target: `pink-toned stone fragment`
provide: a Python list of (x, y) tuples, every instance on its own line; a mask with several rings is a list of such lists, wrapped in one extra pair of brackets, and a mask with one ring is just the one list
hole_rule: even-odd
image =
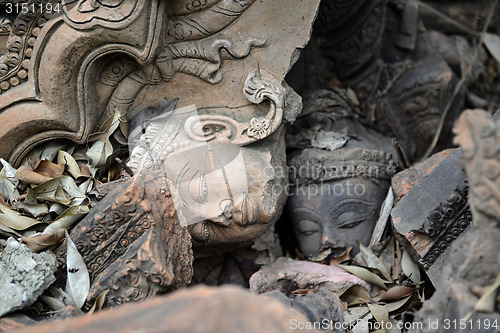
[(354, 285), (360, 285), (369, 291), (371, 287), (368, 283), (336, 266), (331, 266), (305, 261), (294, 260), (287, 258), (281, 258), (271, 265), (263, 267), (250, 278), (250, 288), (252, 292), (262, 293), (274, 290), (286, 291), (291, 288), (296, 289), (313, 289), (322, 287), (334, 292), (348, 288)]

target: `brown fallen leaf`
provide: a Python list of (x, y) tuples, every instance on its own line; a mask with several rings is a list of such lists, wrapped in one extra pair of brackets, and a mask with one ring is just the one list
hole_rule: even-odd
[(55, 178), (62, 176), (65, 170), (65, 165), (63, 164), (56, 164), (50, 161), (37, 159), (37, 161), (35, 164), (34, 172), (46, 177)]
[(365, 288), (360, 285), (354, 285), (342, 291), (338, 292), (337, 295), (341, 300), (345, 302), (350, 306), (361, 304), (364, 304), (371, 301), (371, 296), (369, 292)]
[(331, 266), (336, 266), (346, 261), (351, 259), (350, 257), (350, 253), (352, 249), (352, 246), (349, 246), (342, 255), (338, 257), (331, 258), (330, 263)]
[(414, 288), (409, 287), (405, 286), (397, 285), (384, 292), (381, 296), (377, 301), (384, 301), (384, 302), (397, 300), (408, 296), (415, 292), (417, 290)]
[(49, 177), (48, 177), (35, 172), (27, 167), (21, 166), (17, 171), (15, 175), (15, 179), (20, 181), (26, 184), (33, 185), (39, 185), (49, 181), (53, 178)]
[(26, 244), (32, 252), (39, 252), (59, 243), (65, 238), (65, 230), (60, 229), (51, 234), (45, 234), (28, 237), (23, 236), (21, 239), (21, 242)]
[(100, 311), (103, 307), (106, 300), (106, 297), (110, 290), (108, 289), (106, 290), (98, 296), (94, 304), (87, 314), (87, 315), (91, 315), (92, 313)]

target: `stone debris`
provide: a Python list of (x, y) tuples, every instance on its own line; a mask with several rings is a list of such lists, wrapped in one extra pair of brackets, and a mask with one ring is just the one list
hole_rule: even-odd
[(366, 282), (340, 268), (333, 266), (329, 266), (311, 262), (294, 260), (287, 258), (279, 258), (275, 263), (269, 266), (265, 266), (250, 278), (250, 290), (253, 292), (262, 293), (270, 291), (278, 290), (282, 291), (291, 285), (296, 289), (309, 289), (322, 287), (332, 292), (346, 289), (354, 285), (360, 285), (369, 290), (371, 289), (370, 285)]
[(37, 299), (56, 279), (54, 274), (57, 268), (57, 262), (56, 257), (52, 252), (48, 251), (40, 253), (33, 253), (26, 245), (18, 243), (15, 239), (9, 237), (4, 253), (0, 253), (0, 317), (10, 312), (24, 308), (34, 303)]

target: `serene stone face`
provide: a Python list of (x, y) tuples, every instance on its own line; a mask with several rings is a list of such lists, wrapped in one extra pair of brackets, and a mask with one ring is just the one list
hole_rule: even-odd
[(325, 182), (321, 184), (311, 184), (296, 188), (288, 203), (287, 210), (302, 253), (307, 256), (316, 256), (323, 250), (332, 249), (334, 254), (340, 254), (349, 246), (356, 245), (356, 240), (365, 245), (369, 243), (375, 225), (378, 218), (379, 211), (389, 185), (387, 181), (379, 181), (378, 184), (367, 178), (349, 178)]
[(357, 241), (365, 245), (369, 244), (381, 207), (390, 185), (390, 180), (395, 173), (395, 151), (390, 139), (360, 124), (353, 115), (345, 91), (338, 89), (316, 91), (305, 97), (304, 110), (287, 134), (289, 178), (291, 186), (287, 206), (287, 215), (297, 238), (299, 250), (308, 257), (316, 256), (328, 249), (332, 250), (333, 255), (341, 255), (349, 245), (357, 248)]

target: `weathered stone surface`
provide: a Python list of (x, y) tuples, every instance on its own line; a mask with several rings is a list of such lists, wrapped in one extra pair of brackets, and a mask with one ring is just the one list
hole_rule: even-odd
[[(269, 135), (278, 128), (283, 118), (282, 101), (272, 98), (279, 104), (274, 113), (262, 102), (270, 97), (266, 94), (250, 101), (244, 92), (245, 80), (259, 76), (277, 94), (284, 90), (281, 84), (286, 74), (309, 39), (319, 1), (302, 1), (290, 3), (283, 1), (213, 1), (200, 3), (189, 0), (166, 1), (156, 0), (96, 3), (81, 0), (59, 5), (57, 13), (28, 12), (19, 16), (14, 24), (8, 44), (9, 56), (2, 58), (0, 76), (0, 131), (3, 144), (0, 148), (0, 156), (17, 165), (28, 150), (40, 143), (53, 139), (68, 139), (81, 143), (104, 122), (106, 114), (119, 109), (133, 113), (145, 106), (156, 105), (165, 98), (180, 98), (179, 107), (196, 104), (207, 126), (222, 125), (243, 130), (250, 128), (250, 122), (253, 118), (270, 120)], [(257, 140), (239, 132), (235, 137), (240, 142)]]
[(263, 297), (267, 297), (279, 300), (284, 304), (306, 315), (310, 323), (322, 323), (321, 328), (325, 330), (328, 328), (325, 323), (331, 325), (332, 332), (341, 332), (340, 330), (334, 329), (336, 323), (342, 324), (344, 321), (344, 308), (342, 302), (336, 294), (324, 288), (320, 288), (317, 292), (309, 292), (304, 295), (295, 295), (295, 297), (291, 299), (285, 296), (283, 293), (276, 291), (269, 292), (262, 295)]
[(380, 209), (389, 189), (391, 177), (395, 174), (397, 161), (396, 152), (390, 139), (360, 124), (352, 111), (348, 93), (342, 89), (322, 89), (305, 96), (305, 106), (303, 112), (287, 133), (288, 160), (290, 184), (289, 198), (286, 209), (301, 252), (308, 257), (318, 256), (321, 252), (330, 251), (335, 256), (341, 255), (351, 245), (354, 249), (353, 253), (357, 251), (357, 241), (368, 247), (379, 215)]
[(404, 195), (415, 185), (429, 175), (448, 155), (454, 151), (454, 149), (447, 149), (433, 155), (427, 159), (415, 165), (396, 174), (391, 180), (391, 184), (396, 202), (399, 202)]
[(253, 333), (258, 332), (317, 332), (316, 330), (300, 329), (294, 329), (289, 325), (293, 321), (306, 324), (308, 320), (306, 316), (276, 300), (256, 296), (243, 289), (232, 287), (209, 288), (205, 287), (196, 287), (176, 292), (166, 297), (160, 297), (137, 304), (131, 304), (97, 313), (93, 315), (61, 321), (57, 321), (38, 326), (28, 328), (19, 332), (31, 332), (35, 330), (40, 333), (74, 332), (135, 332), (168, 332), (172, 333), (231, 332)]
[(57, 268), (57, 262), (56, 257), (53, 253), (46, 251), (38, 254), (31, 252), (27, 246), (23, 244), (19, 244), (15, 239), (9, 237), (4, 253), (0, 253), (0, 316), (15, 310), (24, 308), (34, 303), (37, 299), (56, 279), (54, 275)]
[[(416, 182), (404, 195), (393, 209), (391, 213), (394, 230), (415, 260), (419, 262), (427, 271), (433, 283), (439, 283), (441, 276), (440, 269), (448, 257), (442, 257), (435, 269), (429, 270), (438, 259), (471, 222), (471, 216), (467, 201), (467, 194), (468, 190), (465, 174), (459, 164), (460, 149), (440, 154), (421, 166), (417, 173), (420, 178), (416, 180), (414, 171), (409, 171), (395, 180), (400, 184), (410, 184)], [(436, 163), (441, 160), (437, 166)]]
[(370, 291), (370, 285), (357, 277), (335, 266), (331, 266), (305, 261), (299, 261), (286, 258), (279, 258), (276, 262), (269, 266), (265, 266), (262, 268), (250, 278), (250, 288), (252, 292), (263, 293), (276, 290), (286, 293), (290, 292), (296, 289), (319, 289), (321, 287), (333, 292), (347, 288), (353, 285), (360, 285)]
[[(187, 228), (180, 226), (166, 179), (161, 172), (151, 173), (145, 172), (117, 185), (70, 233), (72, 239), (87, 265), (91, 281), (91, 286), (88, 301), (93, 300), (106, 290), (110, 290), (107, 297), (109, 306), (149, 298), (156, 294), (184, 287), (191, 281), (193, 256), (191, 248), (191, 238)], [(66, 244), (64, 242), (56, 252), (64, 270)]]
[[(472, 225), (464, 234), (462, 238), (453, 243), (451, 249), (453, 253), (447, 263), (441, 271), (448, 284), (438, 289), (429, 301), (425, 302), (423, 307), (416, 315), (415, 320), (424, 322), (429, 320), (442, 322), (446, 320), (460, 322), (467, 314), (472, 313), (472, 327), (467, 327), (467, 331), (474, 332), (488, 332), (497, 331), (496, 327), (479, 326), (477, 320), (489, 319), (491, 322), (500, 320), (498, 313), (473, 313), (480, 296), (472, 294), (473, 288), (477, 290), (492, 285), (498, 277), (500, 270), (500, 262), (498, 254), (500, 250), (500, 231), (498, 213), (500, 208), (498, 160), (500, 148), (499, 135), (500, 129), (490, 114), (481, 110), (466, 110), (455, 124), (454, 131), (457, 135), (454, 141), (460, 145), (462, 152), (462, 162), (465, 167), (470, 187), (468, 199), (474, 220)], [(446, 332), (445, 328), (441, 325), (433, 332)], [(494, 305), (498, 303), (494, 301), (489, 311), (499, 310)], [(429, 332), (428, 327), (421, 330), (414, 330), (414, 332)]]
[[(329, 87), (349, 87), (357, 98), (357, 113), (362, 123), (376, 129), (387, 136), (396, 138), (408, 161), (412, 163), (418, 161), (428, 150), (440, 124), (440, 119), (458, 81), (456, 76), (431, 42), (428, 31), (424, 29), (419, 19), (419, 6), (417, 1), (361, 0), (344, 1), (340, 0), (322, 1), (320, 12), (316, 21), (312, 39), (291, 75), (289, 83), (301, 93), (307, 90)], [(448, 112), (436, 151), (451, 146), (450, 138), (451, 126), (463, 108), (465, 92), (463, 88), (457, 95)]]

